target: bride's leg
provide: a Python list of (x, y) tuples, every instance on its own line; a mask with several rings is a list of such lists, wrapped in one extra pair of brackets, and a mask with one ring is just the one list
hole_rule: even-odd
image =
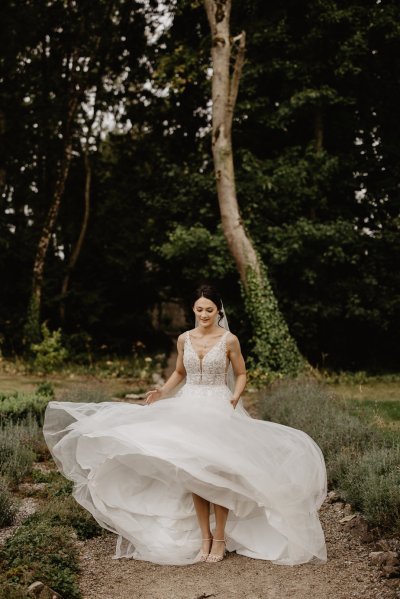
[(214, 504), (214, 509), (216, 524), (214, 535), (214, 538), (211, 551), (211, 555), (219, 556), (223, 557), (225, 550), (225, 545), (224, 541), (225, 537), (225, 528), (228, 515), (229, 509), (223, 506), (218, 505)]
[(210, 502), (199, 496), (193, 493), (192, 492), (193, 501), (199, 525), (201, 531), (202, 541), (201, 551), (205, 554), (209, 553), (211, 545), (211, 539), (212, 537), (210, 527)]

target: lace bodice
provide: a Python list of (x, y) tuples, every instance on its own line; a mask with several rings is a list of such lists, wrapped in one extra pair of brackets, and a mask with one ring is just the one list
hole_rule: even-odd
[(183, 360), (187, 375), (186, 383), (197, 385), (226, 385), (227, 361), (226, 338), (229, 331), (226, 331), (221, 338), (205, 355), (201, 360), (193, 346), (188, 331), (185, 335)]

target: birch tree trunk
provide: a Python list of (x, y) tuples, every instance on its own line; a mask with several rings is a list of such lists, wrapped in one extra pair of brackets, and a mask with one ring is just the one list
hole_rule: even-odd
[[(242, 222), (236, 194), (232, 141), (232, 125), (234, 112), (244, 60), (246, 39), (244, 31), (234, 38), (230, 37), (230, 26), (231, 0), (204, 0), (207, 15), (211, 31), (212, 47), (212, 148), (217, 190), (223, 231), (230, 251), (236, 263), (242, 285), (246, 307), (253, 326), (253, 340), (256, 359), (263, 370), (294, 374), (303, 367), (304, 361), (280, 311), (270, 284), (266, 268), (262, 263)], [(229, 65), (234, 57), (232, 73)]]

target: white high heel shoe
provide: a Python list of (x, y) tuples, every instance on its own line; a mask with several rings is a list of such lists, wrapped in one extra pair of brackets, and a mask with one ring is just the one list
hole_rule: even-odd
[[(201, 548), (195, 559), (195, 562), (206, 562), (209, 555), (209, 551), (208, 553), (205, 553)], [(205, 541), (213, 541), (213, 538), (211, 537), (212, 538), (202, 539), (203, 543)], [(210, 551), (211, 549), (211, 544), (210, 546)]]
[(225, 539), (215, 539), (214, 537), (213, 542), (220, 542), (224, 543), (224, 550), (222, 555), (217, 555), (210, 553), (208, 555), (205, 561), (208, 563), (215, 563), (219, 562), (223, 560), (226, 554), (226, 543)]

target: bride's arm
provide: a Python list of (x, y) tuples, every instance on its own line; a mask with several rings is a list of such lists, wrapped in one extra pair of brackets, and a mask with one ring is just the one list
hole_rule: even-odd
[(234, 408), (235, 408), (245, 388), (247, 379), (244, 359), (241, 350), (239, 340), (235, 335), (231, 334), (229, 337), (227, 345), (228, 353), (228, 357), (231, 362), (235, 376), (235, 387), (233, 391), (233, 396), (231, 402)]
[(186, 374), (185, 368), (183, 362), (184, 335), (180, 335), (177, 342), (177, 349), (178, 353), (176, 365), (174, 372), (172, 374), (160, 389), (153, 389), (146, 393), (146, 398), (145, 403), (149, 404), (160, 399), (162, 399), (185, 378)]

